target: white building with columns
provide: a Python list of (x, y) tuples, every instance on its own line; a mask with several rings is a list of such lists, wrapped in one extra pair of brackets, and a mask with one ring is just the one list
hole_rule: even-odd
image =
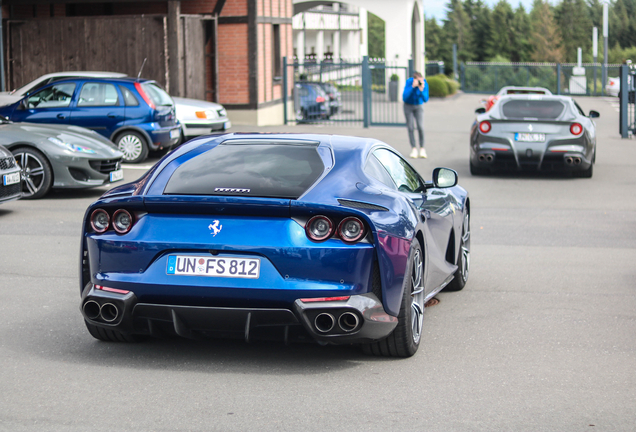
[(366, 9), (353, 5), (333, 3), (314, 6), (294, 15), (292, 25), (294, 36), (294, 56), (297, 61), (333, 61), (337, 62), (341, 59), (353, 59), (357, 61), (368, 53), (367, 44), (367, 13)]
[(367, 11), (371, 12), (385, 21), (385, 46), (386, 60), (401, 66), (408, 66), (409, 59), (413, 60), (415, 70), (424, 72), (424, 53), (425, 49), (423, 0), (349, 0), (345, 3), (309, 0), (293, 0), (294, 8), (293, 26), (295, 55), (299, 61), (314, 57), (318, 60), (329, 59), (358, 59), (368, 54)]

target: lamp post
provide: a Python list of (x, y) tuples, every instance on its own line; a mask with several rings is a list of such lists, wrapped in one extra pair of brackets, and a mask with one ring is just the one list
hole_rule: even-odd
[(596, 97), (597, 93), (597, 68), (598, 46), (598, 29), (597, 27), (593, 27), (593, 60), (594, 82), (594, 94)]
[(607, 75), (608, 53), (608, 4), (604, 2), (603, 7), (603, 28), (604, 50), (604, 61), (602, 69), (602, 94), (604, 95), (605, 91), (605, 87), (607, 80)]

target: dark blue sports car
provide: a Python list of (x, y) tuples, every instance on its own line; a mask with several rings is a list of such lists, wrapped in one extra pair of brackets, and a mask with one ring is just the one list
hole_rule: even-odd
[(248, 340), (275, 337), (285, 341), (314, 340), (320, 343), (360, 344), (368, 354), (403, 357), (412, 356), (419, 347), (426, 302), (442, 289), (461, 290), (467, 281), (470, 259), (470, 205), (467, 192), (457, 184), (457, 174), (448, 168), (436, 168), (428, 183), (392, 147), (373, 139), (341, 136), (286, 134), (226, 134), (195, 139), (167, 155), (139, 180), (110, 190), (87, 209), (82, 233), (80, 274), (81, 308), (88, 330), (95, 338), (106, 341), (136, 341), (142, 336), (175, 334), (192, 339), (204, 336), (239, 337)]

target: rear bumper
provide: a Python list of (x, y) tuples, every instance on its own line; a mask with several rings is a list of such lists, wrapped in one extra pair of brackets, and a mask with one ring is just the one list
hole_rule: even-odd
[[(140, 303), (133, 292), (122, 294), (96, 289), (93, 284), (88, 284), (83, 293), (80, 308), (85, 319), (92, 324), (129, 334), (161, 335), (168, 332), (187, 338), (197, 338), (203, 335), (243, 338), (247, 341), (260, 338), (264, 334), (278, 334), (281, 340), (288, 340), (290, 334), (296, 334), (302, 330), (318, 342), (336, 344), (368, 342), (384, 338), (390, 334), (397, 324), (397, 318), (386, 314), (380, 302), (374, 294), (354, 295), (347, 300), (305, 303), (297, 299), (292, 309), (271, 308), (207, 307)], [(334, 326), (315, 326), (318, 316), (329, 324), (330, 316)]]
[(525, 155), (517, 155), (511, 151), (502, 151), (490, 149), (482, 149), (484, 150), (471, 151), (471, 164), (476, 167), (490, 169), (494, 171), (522, 171), (526, 170), (531, 171), (556, 172), (571, 172), (587, 170), (593, 162), (582, 153), (576, 152), (548, 152), (544, 154), (540, 154), (529, 157)]

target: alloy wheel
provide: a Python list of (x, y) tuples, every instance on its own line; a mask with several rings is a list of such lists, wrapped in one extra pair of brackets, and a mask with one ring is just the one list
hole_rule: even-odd
[(462, 231), (461, 256), (460, 274), (464, 282), (466, 282), (468, 278), (470, 266), (470, 232), (469, 215), (470, 214), (466, 213), (464, 218)]
[(45, 174), (43, 162), (33, 154), (25, 152), (19, 152), (14, 154), (15, 159), (21, 170), (21, 174), (23, 182), (23, 196), (28, 197), (36, 194), (41, 189), (45, 179)]
[(118, 142), (118, 147), (121, 152), (124, 153), (124, 160), (129, 161), (135, 160), (140, 157), (143, 150), (143, 144), (140, 138), (135, 135), (129, 134), (131, 135), (125, 135), (120, 138)]
[(424, 303), (423, 269), (423, 264), (421, 251), (417, 250), (413, 259), (413, 265), (411, 275), (411, 320), (413, 341), (417, 344), (420, 339), (423, 325)]

